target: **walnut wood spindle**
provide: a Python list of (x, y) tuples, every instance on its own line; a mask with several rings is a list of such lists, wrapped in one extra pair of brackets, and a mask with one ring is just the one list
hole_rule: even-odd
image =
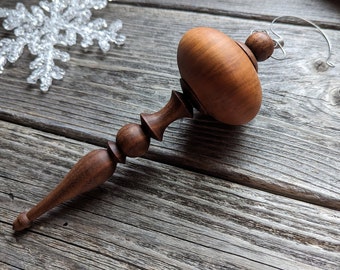
[(150, 142), (150, 137), (154, 137), (158, 140), (162, 140), (163, 132), (170, 123), (182, 117), (192, 117), (192, 106), (183, 98), (183, 94), (173, 91), (170, 100), (163, 109), (153, 114), (141, 114), (142, 125), (134, 124), (128, 124), (122, 127), (118, 132), (116, 138), (116, 143), (109, 141), (107, 149), (101, 149), (93, 150), (82, 158), (78, 162), (65, 177), (56, 188), (49, 193), (46, 197), (35, 206), (27, 212), (21, 213), (13, 223), (13, 230), (20, 231), (30, 227), (32, 222), (46, 212), (56, 206), (94, 188), (103, 183), (112, 176), (115, 170), (117, 163), (125, 163), (125, 156), (132, 157), (137, 157), (143, 155), (148, 149)]
[(90, 152), (79, 161), (71, 170), (57, 187), (46, 197), (29, 211), (20, 214), (13, 224), (13, 229), (16, 231), (20, 231), (26, 228), (30, 227), (31, 222), (52, 208), (80, 194), (90, 190), (104, 182), (113, 174), (117, 163), (110, 157), (108, 152), (104, 149), (99, 149)]
[(192, 108), (191, 104), (204, 114), (207, 114), (224, 123), (234, 125), (238, 125), (246, 123), (255, 117), (261, 105), (262, 90), (257, 74), (257, 61), (263, 61), (271, 55), (274, 49), (274, 42), (266, 33), (258, 32), (251, 35), (245, 43), (236, 42), (220, 31), (204, 27), (190, 29), (182, 38), (179, 44), (177, 54), (178, 65), (181, 76), (181, 84), (184, 95), (174, 90), (169, 101), (159, 112), (151, 114), (141, 113), (141, 124), (127, 124), (118, 131), (115, 142), (108, 142), (107, 149), (94, 150), (82, 158), (71, 170), (55, 189), (45, 198), (30, 210), (20, 214), (13, 224), (13, 230), (20, 231), (29, 227), (34, 220), (52, 208), (80, 194), (88, 191), (103, 183), (114, 173), (117, 163), (124, 163), (127, 157), (137, 157), (142, 155), (148, 150), (151, 138), (161, 141), (166, 127), (175, 120), (185, 117), (192, 117)]

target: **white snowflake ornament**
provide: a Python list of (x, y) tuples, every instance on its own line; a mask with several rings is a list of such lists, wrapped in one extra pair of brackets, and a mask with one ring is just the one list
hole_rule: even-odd
[(0, 8), (0, 18), (6, 18), (3, 22), (3, 27), (7, 30), (14, 30), (15, 38), (4, 38), (0, 40), (0, 73), (2, 73), (7, 62), (13, 63), (17, 61), (26, 46), (31, 54), (38, 56), (30, 64), (31, 74), (26, 81), (34, 85), (40, 79), (40, 89), (44, 92), (48, 91), (53, 79), (61, 80), (66, 72), (62, 69), (54, 64), (54, 60), (59, 60), (64, 62), (69, 61), (70, 57), (68, 53), (55, 48), (55, 46), (71, 46), (76, 44), (78, 34), (81, 38), (81, 46), (85, 48), (91, 46), (97, 40), (99, 46), (103, 52), (107, 52), (110, 48), (110, 42), (119, 45), (123, 45), (125, 37), (118, 33), (122, 27), (122, 22), (119, 20), (113, 21), (109, 27), (105, 20), (100, 18), (91, 21), (92, 14), (90, 9), (101, 9), (107, 6), (107, 0), (52, 0), (51, 2), (47, 1), (40, 1), (38, 6), (32, 6), (30, 13), (22, 3), (18, 3), (15, 9)]

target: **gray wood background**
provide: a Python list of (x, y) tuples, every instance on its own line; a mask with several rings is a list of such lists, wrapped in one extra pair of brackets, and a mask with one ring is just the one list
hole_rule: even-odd
[[(71, 54), (71, 61), (63, 65), (67, 74), (62, 81), (55, 81), (49, 92), (43, 95), (36, 86), (26, 84), (32, 57), (27, 51), (15, 64), (9, 64), (0, 78), (0, 269), (340, 269), (340, 78), (340, 2), (331, 0), (297, 1), (217, 1), (169, 0), (131, 1), (110, 1), (106, 9), (94, 12), (94, 17), (102, 17), (108, 21), (119, 18), (124, 22), (123, 32), (128, 38), (122, 48), (113, 48), (104, 56), (96, 45), (85, 51), (79, 45), (64, 49)], [(141, 158), (127, 160), (125, 165), (120, 164), (114, 176), (100, 187), (56, 208), (36, 221), (33, 227), (23, 233), (13, 234), (11, 224), (17, 214), (30, 208), (47, 194), (63, 177), (79, 158), (93, 149), (104, 147), (107, 140), (113, 140), (119, 128), (128, 123), (139, 123), (139, 113), (158, 111), (169, 99), (171, 90), (180, 90), (176, 56), (177, 45), (182, 35), (190, 28), (201, 25), (217, 28), (237, 40), (244, 41), (252, 29), (269, 29), (271, 20), (280, 15), (302, 16), (322, 26), (333, 45), (332, 61), (337, 67), (324, 70), (317, 63), (327, 57), (327, 43), (316, 30), (296, 18), (283, 18), (274, 28), (284, 36), (288, 57), (285, 61), (268, 60), (258, 65), (263, 89), (263, 103), (259, 115), (249, 124), (238, 127), (224, 125), (196, 112), (194, 119), (184, 119), (171, 124), (165, 133), (163, 142), (152, 141), (149, 152)], [(15, 7), (15, 2), (0, 0), (0, 7)], [(25, 1), (26, 7), (39, 2)], [(8, 33), (1, 28), (1, 39)]]

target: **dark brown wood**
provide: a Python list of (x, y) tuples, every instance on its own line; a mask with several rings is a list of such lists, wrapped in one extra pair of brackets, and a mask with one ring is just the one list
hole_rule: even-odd
[(263, 32), (255, 32), (248, 37), (245, 43), (245, 44), (252, 52), (255, 56), (258, 62), (259, 61), (264, 61), (266, 60), (273, 54), (274, 50), (274, 43), (272, 39), (267, 33)]
[(123, 154), (118, 148), (116, 144), (117, 143), (111, 142), (113, 141), (108, 141), (107, 144), (107, 149), (111, 157), (115, 162), (120, 163), (125, 163), (126, 159), (126, 155)]
[(28, 212), (24, 212), (20, 214), (13, 224), (13, 230), (20, 231), (29, 227), (34, 220), (52, 208), (83, 193), (93, 189), (104, 182), (113, 174), (117, 164), (113, 161), (106, 149), (99, 149), (92, 151), (81, 159), (71, 170), (54, 190), (49, 193), (45, 198), (30, 210)]
[(21, 231), (31, 226), (32, 222), (43, 214), (54, 207), (83, 193), (91, 190), (103, 183), (114, 173), (117, 163), (125, 163), (125, 156), (132, 157), (138, 157), (143, 155), (148, 150), (150, 143), (150, 136), (161, 139), (165, 129), (168, 125), (179, 118), (188, 117), (192, 117), (192, 108), (189, 102), (185, 100), (183, 95), (174, 91), (168, 103), (160, 111), (153, 114), (141, 114), (142, 125), (134, 124), (128, 124), (124, 126), (117, 132), (116, 143), (108, 142), (108, 150), (102, 149), (94, 150), (82, 158), (71, 170), (55, 189), (51, 191), (48, 195), (28, 212), (23, 212), (17, 217), (13, 223), (13, 230), (17, 231)]
[(131, 157), (136, 157), (141, 156), (145, 154), (149, 147), (150, 142), (150, 138), (142, 129), (141, 125), (135, 124), (127, 124), (120, 129), (117, 134), (116, 142), (118, 147), (124, 155)]
[[(167, 126), (174, 121), (181, 118), (186, 117), (193, 117), (192, 106), (187, 99), (186, 100), (182, 94), (176, 91), (172, 91), (172, 94), (170, 99), (166, 106), (158, 112), (151, 114), (142, 113), (140, 116), (141, 118), (143, 128), (148, 131), (151, 137), (159, 141), (162, 141), (164, 132)], [(189, 101), (192, 103), (192, 100)]]
[[(93, 150), (96, 146), (38, 130), (6, 122), (0, 120), (1, 143), (0, 155), (6, 163), (0, 173), (0, 217), (1, 221), (0, 244), (0, 269), (79, 269), (172, 269), (262, 269), (271, 270), (278, 269), (338, 269), (340, 240), (340, 212), (251, 188), (222, 179), (142, 158), (130, 160), (127, 166), (117, 166), (115, 176), (95, 190), (59, 207), (52, 212), (53, 218), (48, 215), (37, 220), (32, 228), (24, 234), (13, 234), (10, 224), (18, 211), (32, 206), (37, 198), (42, 198), (55, 184), (63, 173), (86, 152)], [(47, 171), (42, 165), (50, 161), (55, 165)]]

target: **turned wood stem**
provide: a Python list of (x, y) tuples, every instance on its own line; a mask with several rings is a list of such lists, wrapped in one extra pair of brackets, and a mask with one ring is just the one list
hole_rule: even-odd
[(188, 117), (192, 117), (192, 107), (189, 102), (185, 100), (183, 94), (173, 91), (169, 102), (158, 112), (151, 114), (141, 114), (141, 125), (135, 124), (128, 124), (122, 127), (118, 132), (116, 138), (116, 143), (109, 141), (107, 149), (98, 149), (92, 151), (80, 159), (55, 189), (50, 192), (46, 197), (31, 209), (29, 211), (21, 213), (13, 223), (13, 230), (20, 231), (30, 227), (33, 221), (49, 210), (64, 202), (69, 200), (83, 193), (91, 190), (104, 182), (111, 177), (115, 170), (117, 163), (124, 163), (126, 156), (131, 157), (137, 157), (143, 155), (148, 149), (150, 142), (150, 137), (154, 138), (158, 140), (162, 140), (164, 131), (168, 125), (179, 118)]
[(99, 149), (90, 152), (76, 163), (76, 164), (55, 189), (50, 192), (47, 196), (29, 211), (21, 213), (17, 219), (13, 222), (13, 229), (16, 231), (20, 231), (26, 228), (30, 227), (32, 221), (33, 221), (52, 208), (66, 201), (75, 197), (79, 194), (89, 191), (107, 180), (114, 172), (117, 163), (110, 157), (106, 149)]

